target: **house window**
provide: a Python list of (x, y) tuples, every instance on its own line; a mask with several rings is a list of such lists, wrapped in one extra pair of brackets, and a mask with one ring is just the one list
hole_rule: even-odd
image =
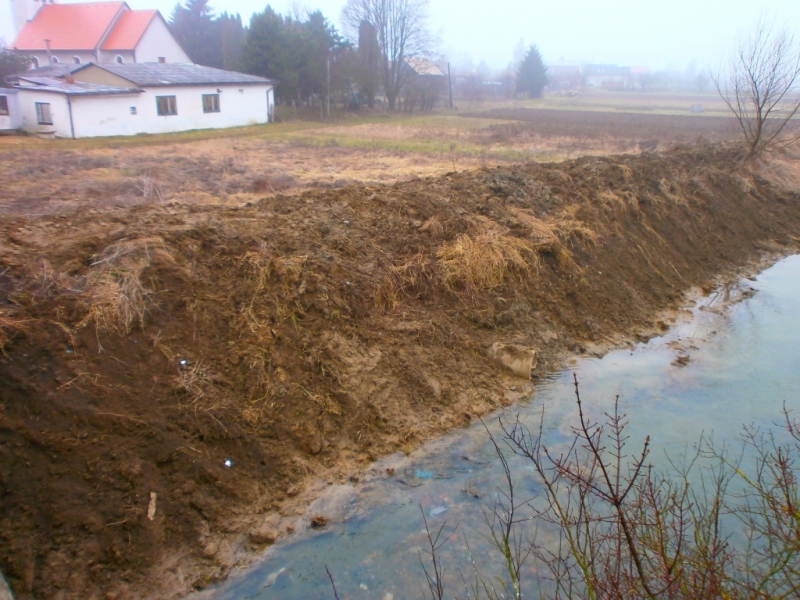
[(119, 64), (123, 64), (123, 57), (120, 55), (116, 55), (115, 60), (116, 63)]
[(81, 60), (79, 56), (73, 56), (73, 63), (76, 64), (81, 64)]
[(44, 125), (52, 125), (53, 123), (51, 112), (51, 107), (50, 103), (43, 103), (37, 102), (35, 103), (37, 118), (37, 123)]
[(0, 116), (4, 116), (9, 115), (9, 110), (7, 96), (0, 96)]
[(203, 113), (211, 113), (220, 112), (219, 94), (202, 94)]
[(157, 112), (159, 116), (177, 115), (176, 96), (156, 96), (157, 108)]
[(51, 63), (55, 64), (59, 63), (59, 61), (58, 57), (54, 56), (52, 56), (50, 60), (51, 60)]
[(132, 115), (136, 115), (137, 113), (137, 107), (135, 106), (131, 106), (130, 109), (130, 114)]

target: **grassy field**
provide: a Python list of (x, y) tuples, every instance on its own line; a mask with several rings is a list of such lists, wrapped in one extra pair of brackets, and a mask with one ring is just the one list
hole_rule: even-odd
[[(546, 97), (541, 99), (515, 102), (459, 102), (454, 109), (443, 109), (422, 115), (342, 113), (327, 121), (297, 117), (294, 111), (283, 106), (278, 123), (224, 130), (202, 130), (174, 134), (76, 140), (42, 140), (31, 137), (0, 137), (0, 212), (32, 215), (72, 211), (78, 207), (177, 201), (193, 203), (219, 202), (241, 204), (275, 193), (293, 193), (310, 188), (340, 187), (353, 182), (386, 183), (512, 162), (531, 161), (558, 161), (584, 155), (631, 154), (703, 139), (716, 142), (736, 137), (732, 118), (720, 116), (725, 105), (715, 96), (595, 92), (575, 98)], [(694, 115), (688, 108), (693, 104), (702, 104), (706, 112)]]

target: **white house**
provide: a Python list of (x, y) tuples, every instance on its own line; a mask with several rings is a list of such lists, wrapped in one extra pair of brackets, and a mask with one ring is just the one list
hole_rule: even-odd
[(35, 67), (61, 63), (73, 64), (98, 63), (129, 63), (150, 62), (191, 63), (191, 59), (172, 35), (166, 22), (158, 10), (133, 10), (124, 2), (105, 2), (58, 4), (53, 0), (0, 0), (0, 36), (11, 49), (33, 57)]
[(274, 108), (273, 81), (260, 77), (191, 64), (149, 63), (123, 64), (89, 64), (65, 69), (60, 76), (53, 76), (53, 68), (26, 72), (17, 76), (16, 88), (22, 117), (21, 129), (46, 136), (74, 138), (173, 132), (195, 129), (220, 128), (266, 123), (272, 119)]
[(18, 93), (16, 89), (0, 88), (0, 133), (7, 132), (12, 132), (21, 128), (21, 114), (18, 102)]

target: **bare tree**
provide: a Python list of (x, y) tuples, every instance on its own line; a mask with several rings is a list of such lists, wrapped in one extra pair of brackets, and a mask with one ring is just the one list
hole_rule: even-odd
[(343, 21), (351, 36), (357, 35), (364, 20), (374, 26), (381, 55), (380, 66), (382, 83), (390, 109), (394, 109), (402, 88), (409, 74), (409, 70), (405, 67), (405, 59), (418, 56), (425, 56), (431, 51), (432, 39), (427, 26), (427, 0), (349, 0), (343, 11)]
[[(740, 449), (715, 444), (706, 437), (676, 462), (668, 457), (670, 469), (660, 473), (651, 468), (649, 436), (634, 454), (628, 449), (627, 416), (619, 411), (618, 400), (602, 422), (591, 417), (580, 396), (577, 378), (573, 378), (578, 415), (568, 443), (549, 448), (544, 441), (544, 411), (537, 431), (531, 432), (519, 418), (507, 423), (499, 419), (500, 437), (488, 433), (505, 475), (504, 485), (497, 489), (496, 500), (485, 507), (486, 539), (501, 555), (495, 573), (480, 573), (477, 565), (470, 559), (473, 583), (462, 577), (468, 600), (539, 597), (576, 600), (656, 599), (660, 600), (783, 599), (800, 597), (800, 424), (786, 407), (783, 421), (772, 428), (745, 427)], [(510, 454), (520, 456), (531, 469), (541, 495), (521, 501), (518, 492), (525, 474), (511, 472)], [(439, 535), (429, 535), (431, 555), (439, 548)], [(438, 575), (441, 560), (434, 563)]]
[(786, 29), (775, 29), (762, 18), (750, 35), (740, 39), (728, 62), (714, 79), (719, 94), (734, 114), (742, 130), (747, 146), (747, 160), (751, 160), (765, 151), (781, 148), (796, 140), (798, 136), (786, 136), (784, 131), (800, 108), (800, 98), (797, 87), (800, 82), (800, 53), (793, 37)]

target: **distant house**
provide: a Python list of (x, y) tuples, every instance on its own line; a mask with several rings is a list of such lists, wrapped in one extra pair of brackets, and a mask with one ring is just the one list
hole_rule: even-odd
[(195, 129), (220, 128), (266, 123), (272, 119), (274, 104), (274, 82), (264, 78), (192, 64), (156, 63), (96, 64), (52, 66), (19, 74), (14, 79), (21, 116), (21, 129), (47, 137), (75, 138), (173, 132)]
[[(0, 0), (0, 4), (10, 5), (13, 21), (2, 26), (7, 30), (5, 37), (15, 36), (12, 42), (6, 42), (10, 49), (33, 57), (35, 68), (50, 64), (117, 63), (121, 64), (149, 62), (191, 63), (191, 59), (173, 37), (167, 24), (158, 10), (133, 10), (124, 2), (109, 2), (57, 4), (52, 0)], [(4, 12), (9, 12), (8, 7), (3, 7)]]
[(441, 69), (434, 63), (422, 58), (413, 57), (404, 59), (404, 68), (406, 72), (406, 81), (403, 91), (403, 104), (405, 112), (412, 112), (417, 109), (425, 111), (433, 108), (439, 96), (445, 88), (445, 76)]
[(581, 85), (581, 70), (579, 65), (551, 65), (547, 67), (548, 81), (549, 79), (548, 88), (556, 90), (564, 90), (576, 88)]
[(11, 132), (18, 131), (21, 127), (21, 113), (19, 107), (17, 90), (4, 88), (0, 87), (0, 133)]
[(632, 83), (631, 68), (627, 67), (610, 64), (590, 64), (585, 66), (584, 71), (584, 83), (585, 87), (606, 89), (611, 90), (621, 90), (630, 89)]

